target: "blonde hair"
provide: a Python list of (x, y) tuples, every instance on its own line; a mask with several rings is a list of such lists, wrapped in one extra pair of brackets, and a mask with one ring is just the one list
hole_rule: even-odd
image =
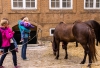
[(29, 21), (28, 17), (26, 17), (22, 20), (25, 21)]
[(8, 20), (6, 20), (2, 19), (0, 23), (1, 26), (5, 25), (3, 24), (8, 24)]

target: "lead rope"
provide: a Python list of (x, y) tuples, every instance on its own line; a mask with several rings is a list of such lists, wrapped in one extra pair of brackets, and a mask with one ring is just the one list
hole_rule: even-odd
[[(39, 32), (39, 29), (38, 31), (34, 37), (33, 37), (29, 40), (23, 44), (22, 45), (22, 46), (26, 44), (37, 36)], [(7, 52), (0, 55), (2, 55), (10, 53), (11, 51), (15, 50), (15, 48), (11, 50), (9, 50), (10, 52)]]

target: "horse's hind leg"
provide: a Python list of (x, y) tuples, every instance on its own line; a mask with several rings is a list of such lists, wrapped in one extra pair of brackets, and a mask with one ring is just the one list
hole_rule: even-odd
[(91, 53), (89, 50), (88, 54), (89, 58), (89, 62), (88, 67), (91, 67), (92, 62)]
[(79, 64), (84, 64), (86, 60), (87, 53), (88, 52), (84, 51), (84, 57), (81, 63)]
[(79, 64), (84, 64), (86, 60), (87, 55), (89, 51), (88, 52), (88, 47), (84, 45), (82, 45), (84, 49), (84, 57), (81, 63)]
[(76, 40), (76, 47), (78, 47), (78, 42)]

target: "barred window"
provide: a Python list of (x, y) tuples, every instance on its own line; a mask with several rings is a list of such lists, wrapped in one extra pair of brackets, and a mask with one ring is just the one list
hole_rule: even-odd
[(100, 0), (84, 0), (84, 9), (100, 9)]
[(49, 0), (49, 8), (52, 9), (72, 9), (73, 0)]
[(12, 5), (12, 9), (36, 9), (37, 7), (37, 0), (11, 0)]

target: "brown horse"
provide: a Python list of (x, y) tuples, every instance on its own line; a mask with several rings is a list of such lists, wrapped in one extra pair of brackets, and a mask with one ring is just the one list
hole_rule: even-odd
[[(72, 33), (73, 24), (69, 23), (71, 24), (66, 24), (62, 22), (60, 22), (56, 27), (54, 32), (52, 45), (53, 49), (54, 55), (56, 55), (56, 59), (58, 59), (59, 55), (59, 46), (60, 42), (63, 42), (63, 45), (65, 50), (66, 56), (65, 54), (65, 59), (69, 58), (68, 57), (67, 50), (67, 46), (68, 42), (75, 42), (76, 41)], [(56, 54), (57, 52), (57, 56)]]
[(84, 49), (84, 58), (82, 62), (80, 63), (83, 64), (85, 63), (87, 54), (88, 54), (89, 58), (89, 64), (90, 62), (89, 67), (91, 63), (95, 60), (97, 60), (96, 55), (95, 41), (95, 34), (94, 29), (93, 29), (89, 26), (86, 24), (85, 23), (85, 22), (81, 23), (75, 23), (72, 30), (74, 36), (77, 41), (81, 44)]
[(89, 27), (93, 28), (96, 36), (96, 44), (98, 47), (98, 42), (100, 42), (100, 25), (97, 21), (93, 20), (89, 20), (84, 22), (78, 21), (75, 22), (80, 23), (84, 23), (88, 25)]
[(96, 38), (96, 44), (98, 47), (98, 41), (100, 44), (100, 25), (97, 21), (93, 20), (91, 20), (83, 22), (85, 23), (89, 26), (94, 29), (95, 34)]
[(82, 44), (83, 47), (85, 51), (84, 52), (85, 56), (84, 54), (84, 58), (82, 62), (80, 63), (84, 64), (86, 59), (87, 53), (89, 57), (89, 63), (93, 63), (91, 62), (95, 60), (93, 59), (96, 59), (96, 55), (95, 44), (95, 35), (94, 31), (91, 27), (84, 23), (76, 23), (76, 22), (73, 24), (66, 24), (62, 22), (60, 22), (56, 27), (54, 33), (52, 47), (53, 45), (53, 49), (55, 56), (56, 54), (56, 59), (60, 58), (59, 57), (59, 43), (62, 42), (63, 42), (63, 43), (65, 47), (65, 53), (66, 51), (65, 59), (69, 58), (68, 57), (67, 50), (67, 46), (68, 42), (73, 42), (77, 41), (81, 44)]
[[(96, 39), (96, 44), (98, 47), (98, 41), (100, 44), (100, 25), (97, 21), (93, 20), (89, 20), (84, 22), (78, 20), (74, 22), (79, 23), (84, 23), (88, 25), (89, 27), (93, 28), (95, 33)], [(78, 47), (78, 43), (76, 41), (76, 47)]]

